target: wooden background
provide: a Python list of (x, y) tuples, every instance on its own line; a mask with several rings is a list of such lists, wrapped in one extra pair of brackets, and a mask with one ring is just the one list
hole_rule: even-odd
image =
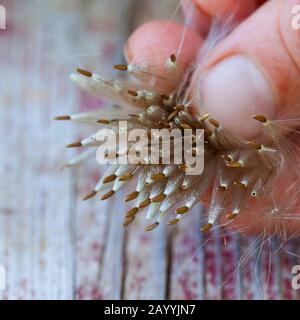
[(278, 242), (264, 239), (266, 249), (260, 249), (262, 241), (233, 234), (227, 237), (227, 245), (223, 245), (223, 236), (217, 232), (204, 236), (199, 232), (201, 216), (199, 207), (178, 226), (172, 229), (162, 226), (150, 234), (143, 231), (144, 219), (139, 219), (128, 229), (124, 230), (121, 226), (124, 207), (120, 200), (122, 195), (105, 204), (96, 199), (86, 203), (81, 202), (81, 196), (92, 188), (100, 173), (93, 159), (87, 166), (79, 169), (60, 171), (61, 165), (74, 154), (63, 146), (91, 132), (88, 127), (66, 123), (58, 123), (52, 120), (53, 116), (91, 109), (104, 103), (90, 99), (69, 82), (68, 76), (77, 66), (94, 68), (98, 73), (107, 72), (113, 64), (121, 61), (121, 48), (130, 31), (139, 24), (150, 19), (170, 18), (177, 5), (177, 0), (1, 0), (7, 11), (7, 30), (0, 32), (0, 178), (0, 265), (5, 265), (7, 272), (7, 289), (0, 292), (1, 299), (273, 299), (299, 299), (299, 293), (291, 288), (291, 267), (300, 262), (296, 256), (286, 252), (299, 253), (299, 242), (295, 240), (283, 246), (282, 250), (277, 251)]

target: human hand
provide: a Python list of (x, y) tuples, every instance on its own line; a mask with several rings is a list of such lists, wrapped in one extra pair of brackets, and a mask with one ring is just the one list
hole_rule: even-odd
[[(190, 16), (190, 8), (192, 3), (196, 8), (187, 30), (181, 25), (159, 21), (147, 23), (136, 30), (129, 39), (125, 49), (125, 55), (130, 63), (138, 57), (139, 61), (149, 61), (155, 57), (154, 73), (161, 74), (168, 56), (171, 52), (176, 52), (180, 44), (183, 32), (186, 32), (178, 61), (178, 72), (182, 75), (190, 63), (194, 60), (206, 37), (213, 17), (225, 20), (229, 13), (234, 13), (234, 20), (240, 24), (210, 52), (201, 70), (205, 77), (194, 84), (193, 92), (197, 98), (197, 92), (201, 90), (202, 94), (201, 106), (196, 103), (196, 107), (203, 109), (234, 134), (245, 139), (251, 139), (258, 136), (262, 124), (252, 119), (254, 114), (261, 114), (271, 119), (290, 118), (295, 118), (295, 112), (300, 101), (300, 30), (293, 29), (291, 24), (292, 16), (291, 11), (293, 7), (300, 4), (297, 0), (248, 1), (236, 0), (220, 1), (214, 0), (183, 0), (182, 6), (186, 16)], [(300, 204), (297, 200), (292, 211), (288, 213), (283, 212), (279, 218), (274, 219), (266, 213), (262, 221), (261, 206), (267, 206), (267, 203), (259, 203), (259, 209), (255, 203), (251, 204), (246, 212), (242, 214), (233, 222), (233, 226), (240, 229), (249, 226), (246, 230), (255, 233), (264, 232), (268, 227), (268, 233), (286, 233), (291, 234), (300, 230), (300, 224), (296, 215)], [(279, 190), (286, 190), (293, 180), (288, 176), (275, 187)], [(164, 85), (164, 90), (170, 91), (174, 89), (173, 84), (168, 87)], [(284, 202), (290, 195), (282, 192)], [(298, 191), (294, 187), (293, 192)]]

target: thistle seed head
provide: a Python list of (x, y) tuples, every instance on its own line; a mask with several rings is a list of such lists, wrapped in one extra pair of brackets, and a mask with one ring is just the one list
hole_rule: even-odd
[[(213, 187), (211, 202), (208, 214), (208, 220), (201, 230), (207, 233), (224, 215), (230, 222), (242, 213), (250, 197), (267, 196), (278, 175), (283, 163), (287, 160), (286, 154), (280, 143), (280, 135), (272, 121), (268, 119), (263, 115), (254, 115), (252, 121), (256, 120), (261, 123), (264, 136), (261, 141), (247, 141), (233, 135), (216, 119), (211, 118), (209, 114), (200, 115), (194, 112), (195, 108), (191, 108), (187, 102), (188, 90), (192, 73), (190, 68), (178, 88), (170, 96), (164, 93), (135, 86), (131, 87), (122, 82), (103, 78), (87, 70), (77, 69), (77, 73), (70, 78), (85, 90), (101, 97), (107, 97), (119, 103), (123, 108), (117, 113), (113, 113), (109, 110), (69, 116), (58, 116), (56, 120), (71, 120), (89, 122), (112, 129), (118, 137), (120, 131), (116, 125), (116, 120), (126, 120), (130, 129), (143, 129), (148, 133), (153, 129), (168, 129), (175, 128), (183, 131), (187, 129), (204, 129), (204, 154), (205, 162), (204, 171), (197, 176), (189, 177), (186, 170), (190, 166), (186, 163), (178, 164), (174, 163), (142, 164), (138, 163), (134, 165), (121, 164), (115, 165), (93, 191), (84, 197), (84, 200), (90, 199), (103, 189), (105, 185), (109, 185), (111, 189), (102, 196), (102, 200), (109, 199), (124, 185), (130, 181), (135, 181), (136, 189), (125, 198), (126, 203), (135, 200), (136, 204), (125, 215), (124, 227), (128, 225), (134, 220), (136, 214), (148, 207), (147, 217), (153, 219), (152, 223), (144, 230), (150, 231), (156, 228), (164, 218), (169, 217), (168, 225), (174, 225), (181, 221), (200, 200), (207, 191)], [(87, 139), (68, 145), (69, 148), (80, 147), (98, 148), (102, 144), (96, 143), (93, 135)], [(113, 68), (120, 71), (140, 72), (145, 76), (145, 68), (118, 64)], [(165, 65), (166, 72), (176, 72), (177, 66), (177, 55), (171, 54)], [(81, 163), (89, 157), (85, 155), (73, 161), (69, 165)], [(143, 148), (150, 149), (152, 145), (148, 145)], [(265, 146), (260, 143), (268, 141)], [(171, 148), (171, 153), (176, 151)]]

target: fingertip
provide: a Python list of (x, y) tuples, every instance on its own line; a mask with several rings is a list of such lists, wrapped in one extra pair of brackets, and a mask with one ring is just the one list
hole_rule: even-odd
[[(148, 71), (157, 75), (165, 75), (165, 64), (171, 54), (177, 54), (178, 70), (178, 78), (180, 78), (188, 66), (195, 57), (203, 42), (203, 38), (195, 32), (186, 26), (171, 22), (161, 21), (152, 21), (141, 26), (136, 30), (132, 34), (124, 47), (124, 54), (129, 64), (148, 64)], [(174, 89), (170, 87), (169, 90)]]
[(271, 119), (275, 116), (276, 110), (276, 101), (270, 84), (259, 68), (250, 60), (246, 56), (238, 55), (234, 55), (225, 59), (210, 69), (200, 85), (202, 98), (202, 102), (201, 106), (205, 109), (204, 113), (208, 112), (221, 123), (234, 134), (247, 139), (253, 138), (260, 131), (261, 123), (252, 119), (253, 115), (258, 114), (262, 114)]
[(299, 34), (290, 27), (290, 17), (291, 7), (297, 0), (290, 0), (285, 3), (274, 0), (267, 3), (246, 20), (212, 50), (203, 68), (205, 72), (201, 81), (201, 107), (211, 114), (227, 128), (234, 133), (246, 138), (250, 138), (259, 135), (259, 123), (255, 123), (251, 116), (255, 114), (263, 114), (270, 119), (279, 119), (283, 115), (295, 116), (293, 106), (298, 105), (300, 96), (300, 87), (299, 72), (300, 68), (299, 49)]
[(227, 17), (233, 15), (236, 19), (241, 20), (245, 18), (255, 11), (259, 5), (257, 0), (249, 0), (245, 1), (237, 0), (229, 0), (220, 2), (219, 0), (193, 0), (200, 10), (204, 12), (208, 15), (214, 17)]

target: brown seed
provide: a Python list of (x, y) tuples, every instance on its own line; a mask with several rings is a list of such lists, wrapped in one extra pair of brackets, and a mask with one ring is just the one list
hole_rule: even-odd
[(209, 223), (207, 224), (203, 226), (202, 225), (201, 232), (209, 232), (213, 226), (211, 223)]
[(135, 118), (139, 118), (139, 115), (135, 114), (128, 114), (130, 117)]
[(90, 71), (78, 68), (76, 70), (78, 73), (87, 77), (92, 77), (92, 73)]
[(151, 200), (149, 199), (147, 199), (145, 200), (139, 204), (139, 208), (141, 209), (147, 207), (151, 202)]
[(210, 116), (210, 114), (208, 113), (206, 114), (201, 117), (201, 121), (206, 121)]
[(159, 181), (165, 179), (166, 177), (164, 173), (159, 173), (155, 174), (150, 178), (155, 181)]
[(85, 195), (85, 198), (84, 196), (83, 201), (85, 201), (94, 197), (94, 196), (98, 193), (94, 190)]
[(176, 213), (182, 215), (188, 212), (189, 208), (186, 206), (184, 206), (175, 210)]
[(116, 64), (118, 65), (114, 65), (113, 68), (117, 70), (123, 71), (127, 71), (128, 70), (128, 66), (123, 64)]
[(170, 225), (176, 225), (180, 220), (176, 218), (172, 220), (171, 220), (166, 224)]
[(132, 223), (135, 218), (135, 216), (131, 216), (133, 217), (126, 217), (124, 223), (123, 222), (123, 227), (127, 227), (128, 226)]
[(261, 150), (262, 148), (262, 146), (254, 141), (247, 141), (247, 144), (254, 148), (258, 150)]
[(229, 220), (232, 220), (236, 218), (238, 215), (239, 214), (233, 213), (229, 214), (225, 217)]
[(116, 191), (113, 190), (109, 191), (109, 192), (102, 196), (101, 200), (106, 200), (113, 196), (115, 193), (115, 192)]
[(138, 92), (134, 90), (128, 90), (128, 92), (131, 96), (136, 97), (138, 96)]
[(232, 161), (232, 158), (227, 154), (223, 154), (222, 157), (225, 161), (230, 162)]
[(113, 175), (108, 176), (103, 179), (103, 184), (109, 183), (113, 181), (117, 178), (117, 176), (113, 174)]
[(158, 222), (154, 222), (154, 223), (144, 228), (144, 231), (148, 231), (146, 232), (154, 230), (159, 224)]
[(225, 164), (227, 165), (225, 166), (232, 168), (238, 168), (242, 167), (242, 164), (239, 162), (230, 162)]
[(159, 121), (159, 123), (158, 121), (159, 125), (167, 129), (169, 129), (171, 127), (170, 123), (169, 123), (165, 121)]
[(139, 208), (135, 207), (131, 209), (126, 213), (126, 217), (129, 218), (135, 216), (139, 210)]
[(179, 165), (178, 168), (180, 171), (186, 172), (187, 168), (187, 166), (183, 164), (181, 165)]
[(175, 54), (172, 54), (170, 57), (170, 61), (173, 63), (175, 63), (177, 59)]
[(192, 128), (189, 124), (185, 123), (182, 123), (180, 126), (184, 129), (192, 129)]
[(132, 192), (131, 194), (127, 195), (126, 199), (125, 197), (125, 202), (128, 202), (133, 200), (137, 198), (139, 194), (139, 192), (137, 191)]
[(185, 108), (185, 106), (183, 105), (177, 105), (174, 109), (180, 112), (181, 110), (182, 112)]
[(101, 119), (97, 120), (97, 123), (103, 124), (107, 125), (110, 124), (110, 121), (106, 119)]
[(162, 94), (161, 97), (161, 99), (165, 100), (169, 100), (171, 98), (167, 95)]
[(227, 187), (223, 186), (219, 185), (221, 186), (218, 186), (218, 191), (223, 192), (225, 192), (227, 189)]
[(151, 202), (155, 203), (162, 202), (166, 197), (166, 195), (165, 194), (161, 194), (159, 195), (158, 195), (151, 199)]
[(219, 128), (220, 126), (219, 122), (212, 118), (210, 118), (209, 121), (214, 127)]
[(205, 129), (204, 132), (204, 137), (206, 138), (210, 138), (208, 137), (212, 136), (213, 133), (211, 129)]
[(53, 119), (63, 121), (67, 120), (71, 120), (71, 117), (68, 115), (64, 115), (62, 116), (58, 116)]
[(120, 180), (118, 181), (122, 181), (122, 182), (131, 180), (133, 176), (131, 173), (126, 173), (118, 179)]
[(261, 115), (254, 115), (253, 118), (254, 119), (260, 122), (265, 123), (267, 122), (267, 118), (265, 116)]
[(70, 148), (74, 148), (81, 147), (82, 146), (81, 142), (77, 142), (69, 144), (65, 147)]
[(181, 110), (176, 110), (176, 109), (168, 116), (167, 120), (169, 121), (174, 119), (180, 111)]

